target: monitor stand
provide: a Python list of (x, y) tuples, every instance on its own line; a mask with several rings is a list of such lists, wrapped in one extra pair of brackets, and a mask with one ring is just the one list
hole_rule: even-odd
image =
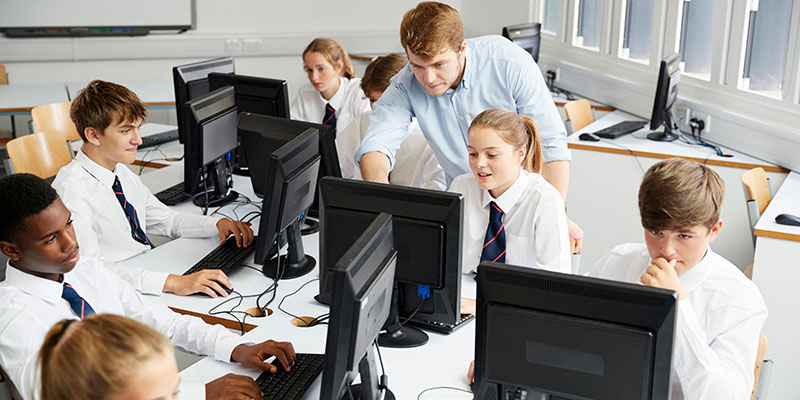
[[(296, 220), (287, 228), (288, 254), (273, 258), (265, 262), (262, 271), (265, 276), (276, 280), (297, 278), (305, 275), (312, 271), (316, 266), (316, 260), (312, 257), (304, 253), (299, 221)], [(281, 271), (278, 275), (278, 268), (280, 264)]]
[(238, 198), (238, 192), (232, 190), (232, 180), (229, 180), (231, 173), (226, 160), (220, 157), (216, 162), (205, 167), (207, 175), (205, 178), (201, 177), (200, 179), (206, 179), (205, 183), (210, 183), (210, 189), (207, 189), (206, 193), (200, 193), (193, 196), (193, 203), (197, 206), (202, 208), (215, 207), (221, 206), (232, 202)]
[(396, 281), (392, 293), (390, 313), (388, 318), (382, 327), (386, 332), (379, 335), (378, 339), (378, 343), (381, 347), (404, 348), (408, 348), (421, 346), (428, 342), (429, 338), (427, 334), (420, 329), (407, 325), (401, 324), (399, 320), (399, 288)]
[[(381, 379), (377, 373), (377, 366), (375, 358), (375, 345), (373, 341), (367, 350), (365, 355), (360, 361), (358, 365), (361, 384), (350, 385), (349, 392), (345, 392), (341, 400), (351, 400), (350, 393), (352, 393), (352, 399), (371, 400), (381, 400), (381, 390), (379, 386)], [(390, 391), (388, 387), (384, 387), (383, 390), (384, 391), (383, 400), (395, 400), (394, 394)]]
[(647, 135), (647, 138), (650, 140), (664, 142), (671, 142), (677, 140), (679, 136), (675, 132), (674, 123), (672, 119), (670, 109), (664, 111), (665, 115), (666, 115), (662, 124), (664, 127), (664, 131), (654, 131)]

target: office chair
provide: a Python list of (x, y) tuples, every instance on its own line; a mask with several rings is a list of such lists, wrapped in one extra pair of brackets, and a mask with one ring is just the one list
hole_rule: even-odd
[[(8, 85), (8, 77), (7, 73), (6, 68), (3, 64), (0, 64), (0, 85)], [(7, 142), (11, 140), (11, 138), (2, 137), (0, 140), (0, 148), (4, 148), (6, 146)], [(0, 136), (12, 136), (12, 131), (4, 130), (0, 130)], [(10, 117), (13, 118), (13, 115)]]
[(772, 368), (774, 364), (773, 360), (766, 359), (766, 354), (768, 342), (766, 337), (762, 332), (759, 337), (759, 343), (754, 373), (754, 386), (751, 395), (751, 400), (765, 400), (767, 395), (771, 374)]
[[(760, 217), (771, 201), (771, 197), (767, 177), (763, 168), (758, 167), (747, 171), (741, 175), (741, 179), (745, 196), (748, 216), (749, 218), (751, 235), (754, 247), (756, 243), (756, 237), (754, 234), (754, 228)], [(744, 270), (745, 275), (752, 280), (753, 264), (749, 264)]]
[[(33, 132), (60, 132), (67, 142), (72, 142), (82, 140), (75, 125), (70, 118), (70, 111), (71, 101), (64, 102), (55, 103), (34, 107), (31, 111), (32, 120), (34, 127)], [(74, 154), (70, 146), (70, 155)]]
[(593, 112), (589, 101), (585, 99), (581, 99), (579, 100), (574, 100), (567, 103), (563, 106), (566, 112), (568, 129), (570, 129), (569, 133), (573, 133), (594, 122)]
[(44, 133), (41, 132), (27, 135), (11, 140), (6, 147), (13, 170), (7, 172), (10, 174), (14, 172), (21, 173), (31, 173), (45, 179), (55, 176), (60, 168), (68, 164), (71, 160), (70, 151), (62, 134), (58, 132)]

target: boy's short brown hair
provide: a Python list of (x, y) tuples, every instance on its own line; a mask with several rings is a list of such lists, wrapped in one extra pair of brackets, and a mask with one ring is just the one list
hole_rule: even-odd
[(146, 118), (147, 113), (145, 108), (138, 96), (126, 87), (110, 82), (99, 80), (94, 80), (81, 90), (72, 102), (70, 110), (70, 117), (75, 124), (81, 138), (86, 142), (85, 131), (86, 127), (93, 127), (102, 133), (116, 118), (125, 122), (130, 122)]
[(368, 95), (371, 91), (377, 91), (384, 92), (390, 83), (390, 79), (407, 65), (407, 59), (401, 55), (396, 53), (391, 53), (384, 56), (374, 58), (366, 68), (360, 83), (361, 88), (364, 93)]
[(464, 39), (463, 22), (458, 11), (448, 5), (436, 2), (421, 2), (413, 9), (406, 12), (401, 22), (400, 31), (401, 44), (405, 50), (425, 59), (430, 59), (440, 54), (444, 50), (452, 50), (458, 52)]
[(649, 230), (677, 230), (696, 225), (703, 225), (710, 229), (716, 224), (720, 217), (720, 212), (725, 186), (723, 181), (718, 174), (708, 167), (693, 161), (677, 158), (672, 158), (654, 164), (646, 173), (640, 186), (639, 195), (639, 204), (642, 226)]

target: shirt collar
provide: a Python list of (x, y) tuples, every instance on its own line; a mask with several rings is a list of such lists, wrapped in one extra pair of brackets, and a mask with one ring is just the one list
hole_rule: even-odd
[[(110, 171), (89, 158), (81, 149), (76, 156), (76, 160), (81, 166), (85, 170), (102, 184), (111, 188), (116, 178), (115, 172)], [(115, 166), (116, 171), (117, 166)]]
[(10, 286), (51, 303), (56, 304), (61, 301), (63, 288), (61, 282), (55, 282), (51, 280), (39, 277), (22, 271), (12, 266), (9, 261), (7, 264), (5, 282)]
[(708, 247), (705, 255), (696, 265), (680, 276), (679, 278), (687, 294), (689, 293), (701, 284), (712, 271), (713, 265), (713, 259), (717, 255)]
[(520, 199), (525, 189), (530, 178), (529, 173), (523, 169), (520, 169), (520, 173), (516, 181), (512, 185), (512, 186), (496, 199), (492, 197), (488, 190), (483, 190), (482, 203), (482, 207), (487, 208), (490, 202), (495, 202), (505, 214), (509, 212), (512, 208)]
[(340, 84), (338, 89), (334, 95), (333, 95), (329, 101), (325, 99), (320, 92), (317, 92), (319, 98), (323, 105), (330, 103), (333, 108), (338, 111), (341, 105), (342, 106), (349, 81), (349, 79), (344, 77), (340, 77)]

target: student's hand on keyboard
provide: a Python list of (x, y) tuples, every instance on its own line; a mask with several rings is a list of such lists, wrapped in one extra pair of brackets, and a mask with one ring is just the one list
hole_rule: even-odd
[(470, 385), (472, 385), (474, 381), (474, 374), (475, 362), (473, 359), (470, 364), (467, 375), (468, 383)]
[(234, 221), (224, 218), (217, 222), (218, 233), (220, 240), (220, 244), (224, 243), (229, 235), (233, 235), (236, 241), (238, 247), (247, 247), (252, 243), (254, 236), (253, 230), (250, 227), (250, 223), (239, 221)]
[(273, 356), (283, 365), (286, 371), (290, 371), (296, 357), (294, 349), (290, 342), (277, 342), (273, 340), (266, 341), (253, 345), (242, 344), (236, 347), (232, 353), (231, 360), (239, 363), (244, 367), (257, 369), (273, 373), (277, 373), (277, 368), (272, 364), (266, 361)]
[(263, 395), (262, 391), (251, 377), (232, 374), (230, 373), (210, 382), (205, 385), (206, 393), (206, 399), (221, 399), (225, 400), (244, 399), (261, 399)]
[(230, 289), (234, 288), (225, 274), (220, 270), (215, 270), (209, 269), (200, 271), (187, 275), (175, 275), (171, 274), (168, 276), (164, 286), (164, 292), (173, 293), (177, 295), (190, 295), (196, 293), (204, 293), (213, 298), (220, 296), (227, 297), (229, 292), (224, 289), (225, 286)]
[(580, 227), (573, 221), (569, 218), (567, 218), (568, 230), (570, 238), (575, 241), (575, 246), (573, 250), (573, 254), (581, 253), (583, 241), (584, 233)]

